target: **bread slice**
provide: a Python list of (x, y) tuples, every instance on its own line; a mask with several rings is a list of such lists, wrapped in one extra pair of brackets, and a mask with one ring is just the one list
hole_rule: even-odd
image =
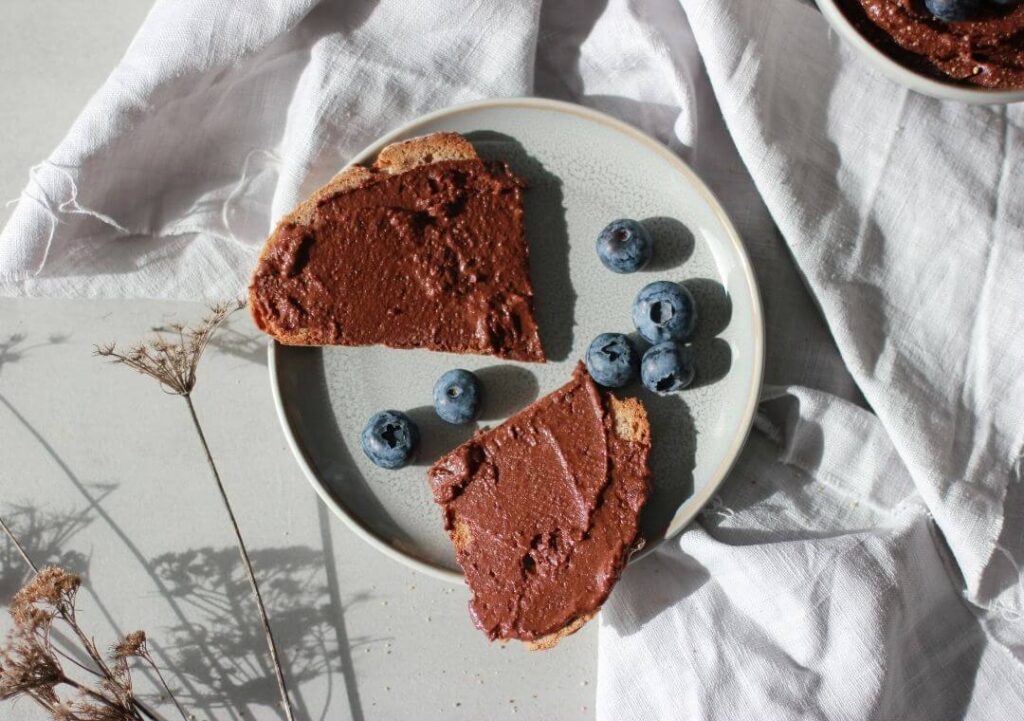
[(249, 290), (249, 305), (256, 325), (285, 345), (386, 345), (397, 347), (487, 354), (520, 360), (545, 360), (533, 312), (527, 248), (523, 223), (522, 192), (525, 185), (505, 164), (483, 162), (465, 137), (447, 131), (392, 144), (382, 150), (371, 167), (352, 166), (343, 170), (282, 219), (264, 244)]
[[(650, 449), (650, 427), (646, 409), (638, 399), (620, 399), (609, 393), (606, 397), (610, 406), (616, 433), (621, 439), (647, 449)], [(593, 612), (579, 616), (575, 619), (556, 631), (532, 641), (524, 642), (529, 650), (547, 650), (556, 646), (561, 639), (571, 635), (581, 628), (596, 615), (599, 608)], [(643, 539), (637, 535), (628, 552), (622, 559), (616, 575), (617, 578), (632, 552), (640, 550), (644, 544)]]
[(434, 495), (444, 514), (444, 522), (473, 595), (469, 606), (475, 622), (491, 639), (518, 639), (532, 649), (548, 649), (581, 627), (597, 613), (611, 591), (631, 553), (639, 546), (639, 514), (650, 493), (649, 473), (650, 427), (645, 409), (639, 399), (620, 399), (598, 388), (580, 365), (569, 383), (541, 399), (493, 430), (485, 431), (442, 458), (428, 472)]

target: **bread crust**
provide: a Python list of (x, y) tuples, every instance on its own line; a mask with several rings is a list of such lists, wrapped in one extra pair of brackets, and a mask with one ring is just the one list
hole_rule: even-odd
[(650, 446), (650, 425), (646, 409), (638, 399), (634, 398), (619, 399), (609, 392), (606, 396), (616, 433), (621, 439)]
[(589, 614), (577, 617), (565, 626), (558, 630), (552, 633), (535, 640), (524, 642), (528, 650), (535, 651), (548, 650), (556, 646), (561, 639), (573, 634), (585, 625), (597, 614), (597, 611)]
[[(346, 167), (279, 221), (263, 246), (257, 263), (262, 263), (274, 246), (283, 227), (288, 225), (307, 226), (312, 222), (318, 204), (328, 197), (367, 186), (387, 176), (399, 174), (418, 167), (446, 161), (473, 160), (479, 157), (470, 142), (456, 132), (440, 132), (390, 144), (381, 150), (372, 166), (353, 165)], [(327, 343), (314, 328), (289, 331), (274, 327), (259, 313), (254, 287), (250, 286), (248, 296), (250, 312), (257, 327), (284, 344), (293, 345), (321, 345)]]

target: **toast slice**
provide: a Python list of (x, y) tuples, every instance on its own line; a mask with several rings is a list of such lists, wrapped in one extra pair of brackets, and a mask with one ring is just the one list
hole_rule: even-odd
[(650, 493), (649, 471), (650, 429), (645, 408), (638, 399), (620, 399), (598, 388), (580, 363), (568, 384), (539, 400), (493, 430), (483, 431), (439, 460), (427, 473), (472, 596), (469, 608), (477, 626), (492, 639), (519, 639), (533, 649), (548, 649), (592, 619), (607, 598), (639, 540), (639, 515)]
[(455, 133), (437, 133), (386, 146), (371, 167), (353, 166), (342, 171), (284, 218), (264, 244), (249, 290), (249, 306), (257, 326), (285, 345), (373, 345), (492, 355), (517, 360), (541, 362), (545, 360), (533, 311), (533, 297), (523, 219), (523, 182), (503, 163), (483, 162), (466, 139)]

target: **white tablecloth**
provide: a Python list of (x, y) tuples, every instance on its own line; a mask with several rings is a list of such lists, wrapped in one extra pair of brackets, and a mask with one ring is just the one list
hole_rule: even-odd
[(598, 715), (606, 719), (640, 718), (1004, 719), (1024, 716), (1024, 592), (1021, 588), (1024, 421), (1024, 107), (966, 107), (915, 96), (874, 73), (830, 32), (816, 11), (793, 0), (680, 0), (497, 3), (319, 2), (312, 0), (160, 0), (121, 62), (50, 157), (36, 167), (0, 243), (0, 293), (44, 296), (218, 298), (239, 293), (270, 224), (383, 131), (432, 109), (476, 98), (536, 94), (572, 100), (612, 113), (654, 134), (692, 163), (716, 190), (741, 230), (756, 265), (768, 314), (767, 384), (755, 431), (737, 467), (701, 521), (646, 562), (631, 567), (601, 617)]

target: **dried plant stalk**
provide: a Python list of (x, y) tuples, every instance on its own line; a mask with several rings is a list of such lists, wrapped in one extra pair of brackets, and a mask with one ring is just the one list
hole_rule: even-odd
[(245, 305), (240, 302), (219, 304), (212, 307), (208, 316), (195, 326), (173, 323), (163, 330), (155, 332), (153, 337), (147, 342), (136, 344), (122, 351), (113, 343), (96, 347), (95, 354), (128, 367), (157, 381), (166, 392), (187, 397), (196, 385), (198, 364), (214, 333), (229, 315)]
[(166, 331), (158, 331), (149, 342), (137, 344), (123, 351), (114, 344), (96, 347), (96, 355), (126, 366), (157, 381), (165, 392), (180, 396), (185, 400), (193, 425), (234, 532), (241, 560), (247, 574), (256, 604), (273, 667), (282, 705), (287, 721), (294, 721), (294, 715), (278, 651), (262, 596), (244, 540), (190, 396), (197, 382), (197, 367), (210, 340), (217, 329), (231, 313), (244, 306), (243, 300), (235, 303), (213, 306), (209, 315), (196, 326), (188, 326), (179, 323), (171, 324)]
[[(99, 652), (92, 638), (80, 627), (76, 612), (77, 593), (81, 585), (80, 577), (58, 567), (38, 568), (5, 521), (0, 516), (0, 528), (8, 537), (24, 561), (36, 574), (15, 596), (9, 610), (15, 626), (0, 650), (0, 700), (11, 700), (25, 696), (47, 710), (53, 719), (61, 721), (161, 721), (159, 716), (135, 696), (129, 662), (132, 657), (150, 661), (143, 631), (132, 632), (116, 645), (108, 658)], [(69, 628), (93, 664), (92, 669), (76, 661), (53, 644), (51, 630), (58, 621)], [(96, 682), (85, 683), (66, 673), (62, 658), (89, 673)], [(188, 717), (157, 669), (157, 675), (162, 687), (186, 721)]]

